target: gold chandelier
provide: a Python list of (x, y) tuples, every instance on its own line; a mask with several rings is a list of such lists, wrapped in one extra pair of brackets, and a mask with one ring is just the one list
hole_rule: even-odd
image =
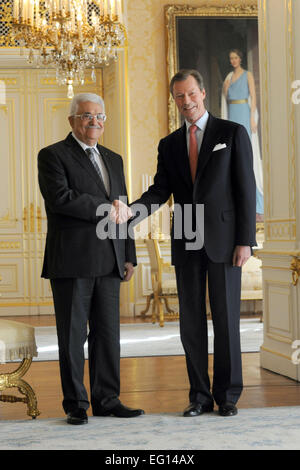
[(12, 31), (13, 39), (23, 47), (29, 50), (28, 62), (40, 66), (54, 66), (56, 70), (56, 79), (59, 85), (68, 85), (68, 97), (73, 98), (73, 85), (84, 84), (85, 78), (85, 69), (92, 69), (92, 80), (96, 82), (95, 67), (101, 64), (108, 64), (111, 59), (117, 60), (117, 49), (124, 46), (126, 34), (123, 23), (122, 14), (121, 0), (13, 0), (13, 12)]

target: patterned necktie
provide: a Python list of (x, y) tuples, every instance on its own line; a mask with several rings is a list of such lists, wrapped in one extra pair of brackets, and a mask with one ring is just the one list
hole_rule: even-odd
[(189, 158), (191, 174), (193, 183), (194, 183), (196, 174), (198, 158), (198, 148), (196, 134), (197, 126), (194, 124), (190, 126), (189, 131), (190, 135), (189, 142)]
[(105, 188), (104, 181), (102, 175), (102, 174), (98, 165), (96, 161), (94, 153), (96, 152), (94, 148), (87, 148), (86, 151), (87, 154), (95, 169), (102, 182)]

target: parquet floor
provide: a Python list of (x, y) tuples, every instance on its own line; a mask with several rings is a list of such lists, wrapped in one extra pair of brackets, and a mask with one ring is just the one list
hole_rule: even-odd
[[(188, 403), (188, 381), (185, 364), (185, 358), (180, 356), (161, 357), (121, 358), (121, 401), (129, 407), (142, 407), (146, 413), (158, 413), (175, 412), (181, 413)], [(238, 404), (239, 408), (252, 408), (279, 406), (300, 406), (300, 383), (293, 380), (260, 368), (259, 353), (248, 353), (243, 355), (244, 390)], [(61, 403), (62, 399), (60, 382), (59, 367), (57, 360), (48, 362), (34, 362), (24, 378), (33, 388), (37, 395), (39, 409), (41, 413), (40, 418), (64, 417)], [(0, 403), (0, 419), (30, 419), (26, 414), (26, 406), (21, 403)], [(23, 317), (9, 318), (32, 324), (36, 326), (48, 326), (56, 324), (53, 316), (40, 316), (38, 317)], [(11, 364), (0, 365), (0, 372), (7, 372), (12, 370)], [(86, 363), (85, 383), (88, 390), (88, 368)], [(212, 356), (210, 356), (209, 373), (212, 374)], [(134, 321), (124, 317), (122, 321), (126, 323)]]

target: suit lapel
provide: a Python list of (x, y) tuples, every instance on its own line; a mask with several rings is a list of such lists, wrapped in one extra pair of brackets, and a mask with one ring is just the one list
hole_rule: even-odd
[(89, 174), (94, 180), (105, 194), (107, 194), (103, 183), (99, 177), (93, 165), (89, 159), (80, 145), (76, 141), (72, 136), (71, 132), (66, 138), (65, 142), (69, 147), (72, 155), (78, 162)]
[(175, 154), (177, 157), (177, 163), (180, 173), (185, 181), (189, 188), (192, 189), (193, 185), (191, 175), (189, 159), (187, 150), (186, 133), (186, 125), (184, 124), (178, 131), (174, 144), (175, 144)]
[(196, 180), (201, 178), (204, 169), (212, 154), (213, 149), (217, 140), (217, 135), (219, 131), (219, 128), (217, 124), (217, 120), (210, 114), (208, 119), (202, 142), (199, 154), (197, 170), (196, 176)]

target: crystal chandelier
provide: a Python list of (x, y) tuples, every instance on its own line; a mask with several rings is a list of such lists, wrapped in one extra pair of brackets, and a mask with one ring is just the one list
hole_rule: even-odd
[(28, 62), (40, 66), (54, 66), (56, 70), (56, 79), (59, 85), (68, 85), (68, 97), (73, 98), (73, 85), (84, 84), (84, 73), (87, 68), (92, 68), (92, 80), (96, 82), (95, 67), (101, 64), (108, 64), (111, 58), (117, 60), (117, 49), (124, 46), (126, 34), (122, 18), (121, 0), (13, 0), (13, 14), (12, 31), (13, 39), (23, 47), (29, 50)]

